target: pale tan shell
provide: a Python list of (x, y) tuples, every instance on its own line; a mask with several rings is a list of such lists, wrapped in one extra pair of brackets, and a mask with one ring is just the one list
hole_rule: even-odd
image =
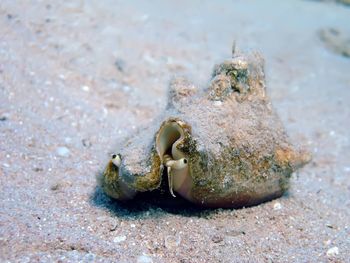
[(120, 166), (110, 161), (101, 179), (101, 185), (107, 195), (120, 200), (132, 199), (138, 192), (152, 191), (159, 188), (166, 174), (170, 172), (169, 179), (170, 191), (174, 190), (174, 196), (179, 195), (193, 203), (209, 207), (237, 207), (251, 205), (281, 196), (288, 188), (290, 175), (310, 159), (309, 155), (295, 150), (289, 142), (281, 122), (273, 110), (265, 91), (263, 61), (258, 54), (247, 56), (235, 56), (214, 68), (212, 79), (207, 90), (200, 91), (190, 82), (182, 78), (174, 80), (171, 84), (167, 108), (159, 120), (145, 129), (141, 129), (118, 149), (121, 159)]

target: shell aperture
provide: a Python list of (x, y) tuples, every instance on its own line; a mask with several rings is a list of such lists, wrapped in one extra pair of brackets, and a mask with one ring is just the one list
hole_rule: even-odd
[(182, 143), (184, 136), (183, 131), (181, 127), (177, 122), (173, 121), (163, 125), (157, 134), (156, 139), (156, 148), (161, 160), (163, 165), (167, 167), (167, 171), (169, 190), (172, 196), (176, 197), (173, 191), (174, 189), (174, 180), (176, 186), (175, 191), (181, 185), (179, 182), (182, 178), (188, 175), (187, 167), (188, 163), (187, 159), (185, 158), (185, 154), (178, 149), (178, 145)]

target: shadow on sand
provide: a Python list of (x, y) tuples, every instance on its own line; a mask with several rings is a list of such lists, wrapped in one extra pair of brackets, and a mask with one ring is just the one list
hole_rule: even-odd
[(209, 218), (218, 212), (218, 209), (201, 208), (192, 204), (186, 200), (178, 196), (175, 198), (171, 196), (167, 191), (159, 190), (137, 194), (133, 200), (126, 202), (118, 201), (108, 197), (99, 186), (96, 186), (94, 191), (90, 199), (91, 204), (97, 207), (107, 209), (118, 217), (124, 217), (122, 218), (133, 220), (137, 218), (153, 218), (165, 216), (168, 213), (188, 217), (192, 217)]

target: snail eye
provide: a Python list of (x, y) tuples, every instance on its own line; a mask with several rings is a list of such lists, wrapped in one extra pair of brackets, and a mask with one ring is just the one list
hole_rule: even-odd
[(183, 162), (185, 164), (187, 164), (188, 160), (187, 162), (187, 159), (184, 159)]
[(112, 162), (115, 166), (120, 167), (121, 163), (121, 158), (119, 154), (113, 154), (112, 157), (111, 162), (112, 160)]

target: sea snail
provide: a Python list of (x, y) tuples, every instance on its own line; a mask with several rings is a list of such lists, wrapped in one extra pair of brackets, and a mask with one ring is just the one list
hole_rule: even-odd
[(281, 122), (274, 111), (266, 94), (265, 81), (262, 58), (256, 53), (248, 55), (234, 54), (232, 58), (214, 67), (211, 81), (206, 89), (200, 90), (184, 78), (178, 78), (171, 82), (167, 106), (163, 114), (153, 124), (139, 130), (127, 140), (119, 143), (117, 154), (113, 155), (100, 179), (100, 184), (106, 195), (119, 200), (132, 200), (138, 192), (151, 191), (160, 188), (162, 180), (167, 180), (169, 192), (175, 199), (179, 195), (191, 202), (206, 207), (239, 207), (253, 205), (281, 196), (288, 188), (291, 174), (310, 160), (310, 154), (298, 150), (290, 144)]

